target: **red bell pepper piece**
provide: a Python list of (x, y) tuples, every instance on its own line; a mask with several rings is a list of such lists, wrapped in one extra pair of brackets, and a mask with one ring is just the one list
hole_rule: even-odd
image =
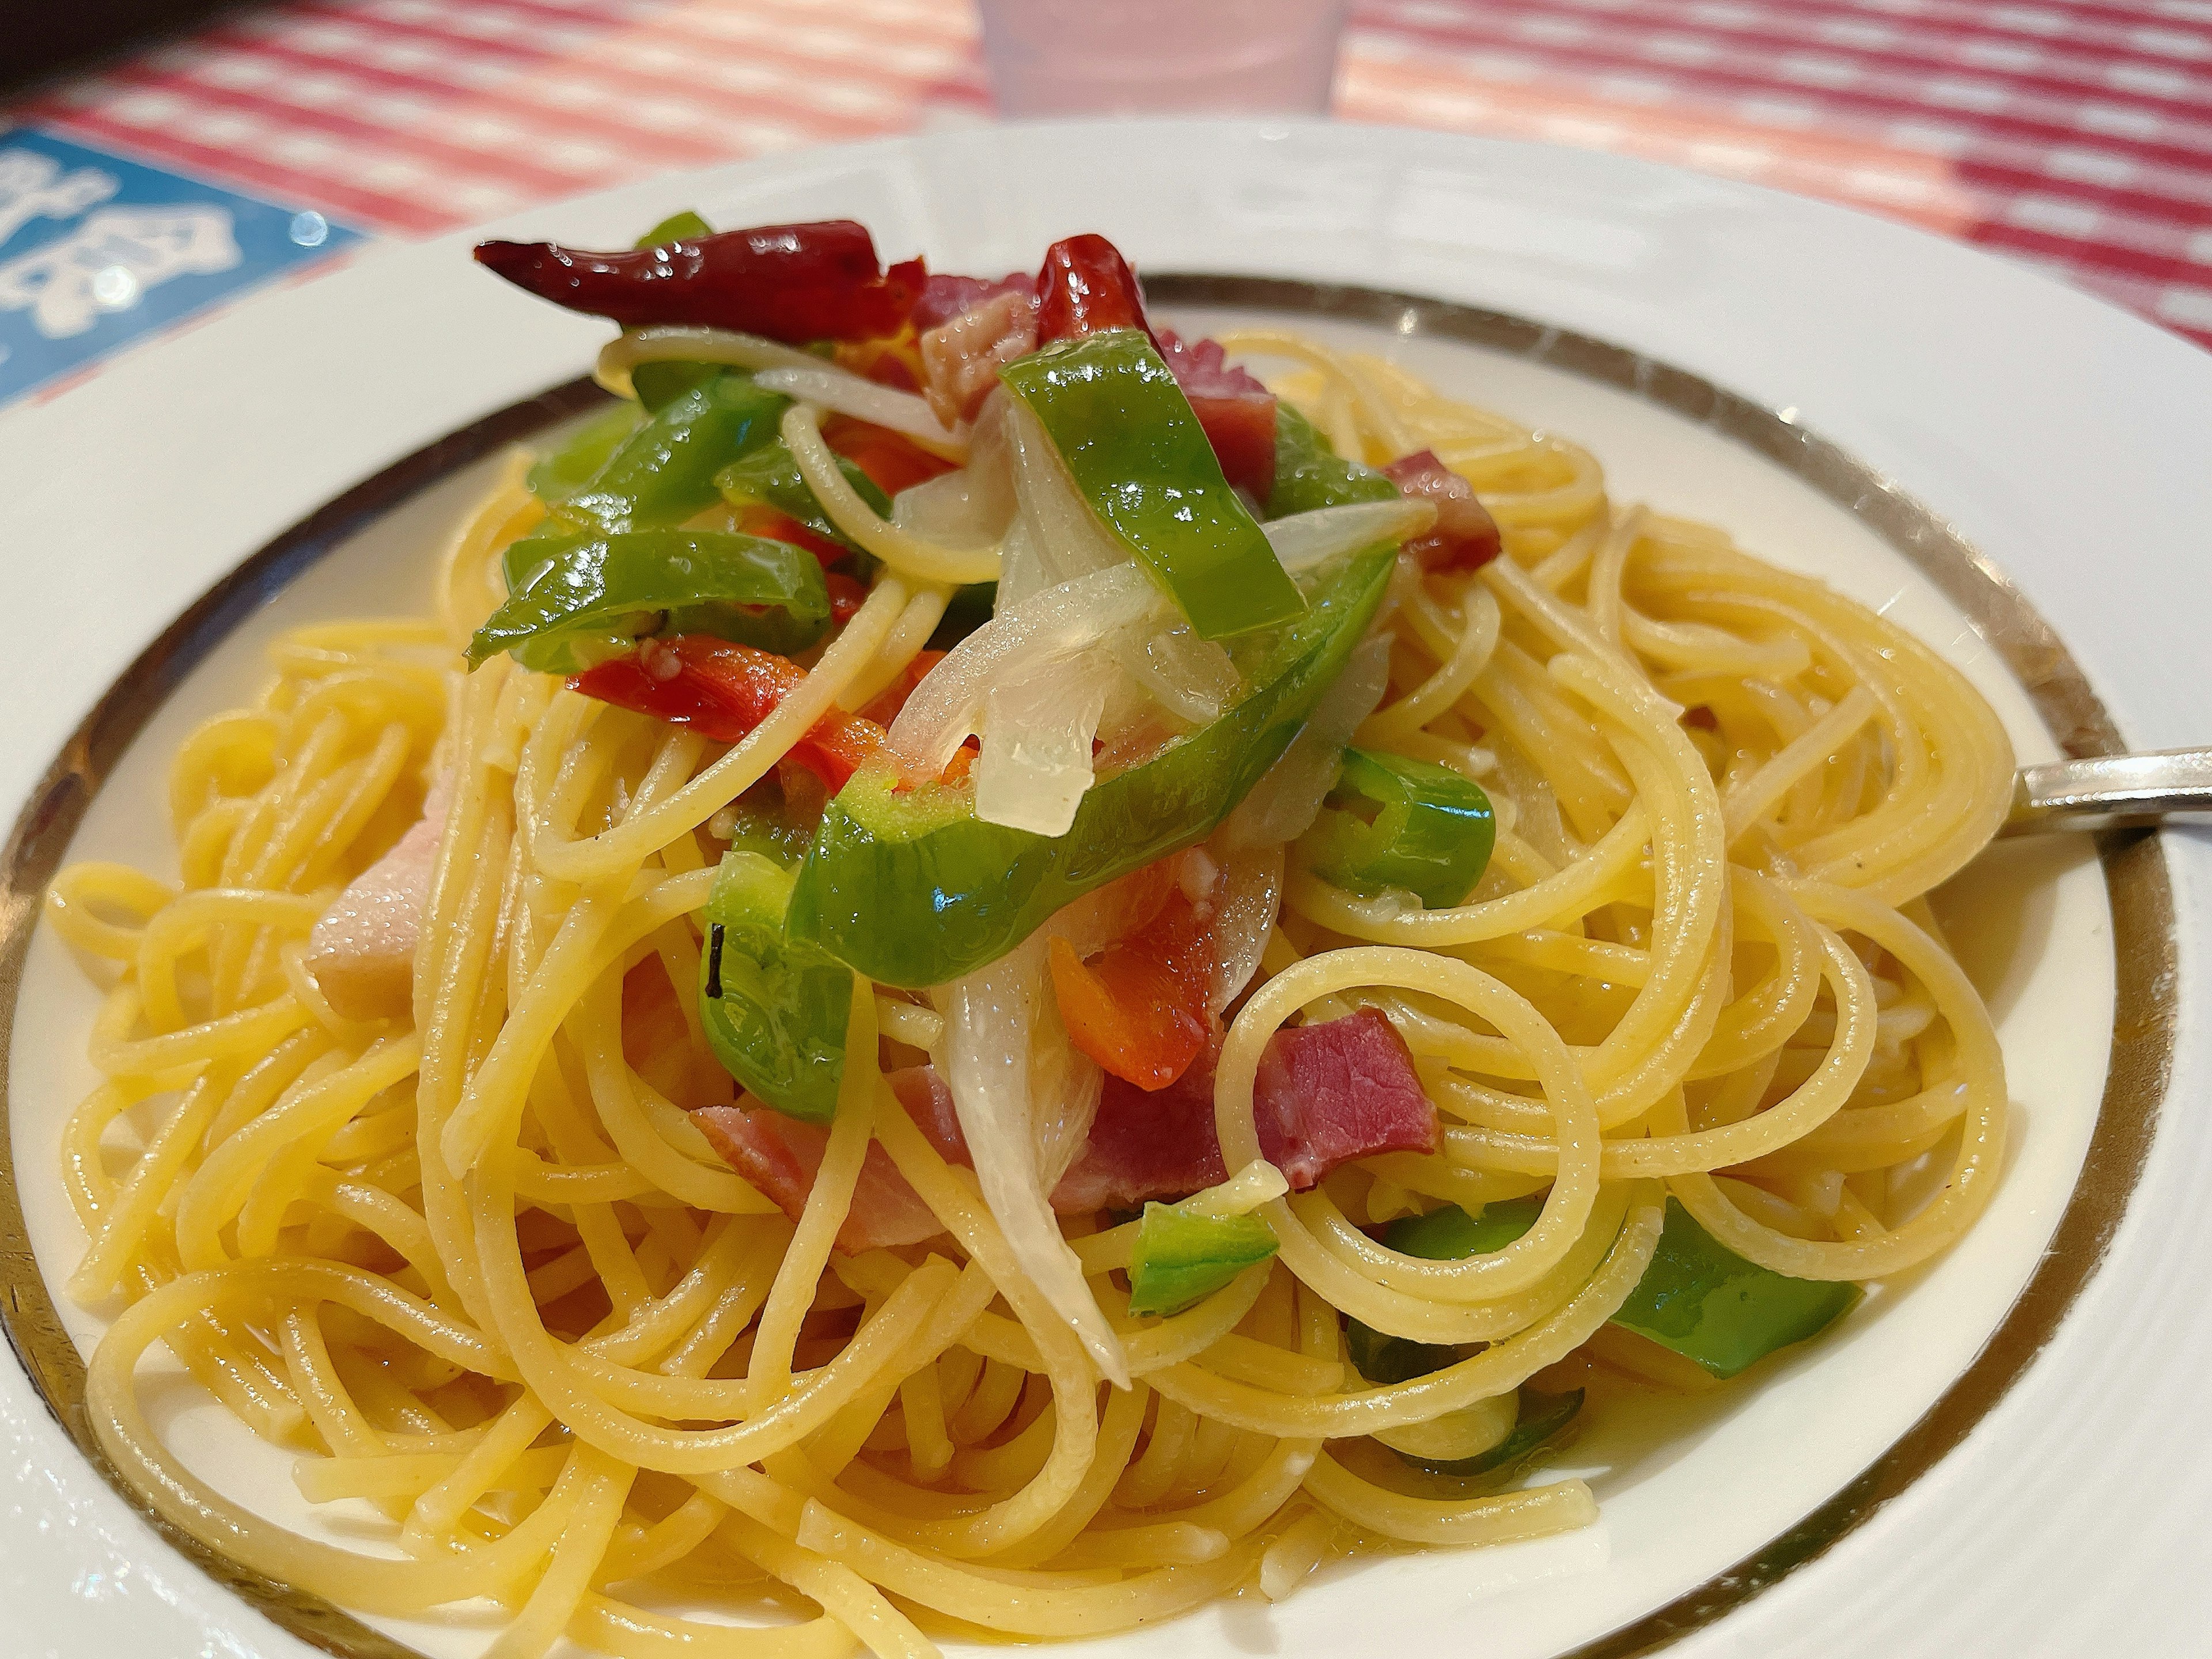
[(739, 533), (783, 542), (806, 550), (826, 568), (848, 556), (850, 550), (775, 508), (762, 503), (750, 503), (738, 514), (734, 526)]
[(851, 416), (837, 415), (822, 422), (823, 440), (832, 451), (850, 460), (888, 496), (893, 496), (913, 485), (955, 470), (955, 465), (921, 448), (902, 434)]
[(1056, 241), (1048, 250), (1036, 283), (1040, 344), (1116, 328), (1131, 327), (1151, 332), (1137, 276), (1118, 249), (1103, 235), (1086, 234)]
[(1407, 495), (1430, 498), (1437, 507), (1438, 518), (1430, 532), (1404, 545), (1426, 571), (1475, 569), (1498, 557), (1503, 547), (1500, 530), (1467, 480), (1444, 465), (1431, 450), (1424, 450), (1394, 461), (1382, 470)]
[[(806, 677), (804, 670), (775, 653), (707, 635), (684, 634), (668, 640), (649, 640), (638, 648), (569, 678), (570, 687), (595, 698), (696, 731), (716, 742), (736, 743), (754, 731)], [(813, 773), (833, 794), (883, 744), (885, 730), (873, 722), (833, 708), (823, 715), (792, 748), (787, 757)]]
[(1083, 962), (1066, 939), (1054, 937), (1049, 948), (1050, 970), (1060, 1015), (1074, 1045), (1110, 1073), (1150, 1092), (1174, 1084), (1206, 1048), (1212, 1030), (1207, 1000), (1213, 951), (1212, 907), (1196, 905), (1177, 885), (1151, 921), (1113, 945), (1090, 963)]
[(568, 308), (608, 318), (628, 327), (675, 323), (732, 329), (793, 343), (887, 337), (899, 334), (927, 278), (920, 258), (883, 269), (867, 229), (852, 220), (757, 228), (684, 239), (646, 249), (595, 253), (549, 243), (483, 242), (474, 250), (477, 261), (521, 288)]

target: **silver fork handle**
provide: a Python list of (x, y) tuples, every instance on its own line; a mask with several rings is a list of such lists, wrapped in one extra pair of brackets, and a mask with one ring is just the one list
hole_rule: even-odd
[(2126, 754), (2046, 763), (2022, 768), (2017, 774), (2012, 808), (1999, 833), (2007, 836), (2062, 830), (2086, 830), (2154, 823), (2171, 813), (2212, 811), (2212, 748)]

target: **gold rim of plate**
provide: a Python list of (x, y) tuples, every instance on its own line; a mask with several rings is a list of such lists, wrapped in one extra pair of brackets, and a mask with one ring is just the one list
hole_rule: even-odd
[[(2050, 1340), (2101, 1263), (2145, 1164), (2170, 1078), (2178, 1000), (2174, 913), (2166, 860), (2156, 834), (2118, 832), (2098, 839), (2114, 928), (2116, 1003), (2106, 1083), (2082, 1169), (2051, 1243), (2027, 1286), (1972, 1364), (1910, 1429), (1856, 1479), (1781, 1535), (1691, 1592), (1559, 1659), (1625, 1659), (1665, 1647), (1724, 1615), (1820, 1555), (1931, 1469), (1996, 1406)], [(1359, 287), (1261, 277), (1174, 274), (1147, 280), (1153, 301), (1380, 325), (1401, 335), (1473, 343), (1616, 387), (1749, 447), (1844, 508), (1915, 565), (1972, 622), (2020, 681), (2062, 751), (2075, 757), (2121, 752), (2126, 747), (2077, 662), (2019, 590), (1948, 522), (1877, 471), (1795, 421), (1691, 373), (1599, 339), (1492, 310)], [(416, 452), (337, 497), (247, 558), (168, 627), (102, 696), (46, 770), (0, 851), (0, 1119), (8, 1115), (7, 1079), (21, 976), (45, 893), (91, 802), (126, 749), (184, 678), (266, 599), (376, 518), (462, 468), (603, 401), (594, 383), (582, 378), (487, 416)], [(86, 1365), (65, 1330), (28, 1243), (9, 1134), (0, 1135), (0, 1324), (46, 1402), (88, 1462), (174, 1547), (286, 1632), (343, 1659), (422, 1659), (422, 1656), (321, 1598), (247, 1570), (160, 1518), (99, 1449), (84, 1409)]]

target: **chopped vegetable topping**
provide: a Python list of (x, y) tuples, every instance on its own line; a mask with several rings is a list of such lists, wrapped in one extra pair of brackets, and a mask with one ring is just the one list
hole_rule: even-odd
[(830, 221), (686, 236), (641, 249), (611, 252), (585, 252), (544, 242), (487, 241), (477, 246), (474, 257), (487, 268), (526, 290), (568, 308), (607, 318), (627, 327), (678, 323), (739, 331), (790, 343), (890, 337), (902, 329), (926, 279), (920, 258), (883, 269), (867, 229), (854, 221)]
[(793, 877), (775, 861), (754, 852), (734, 850), (724, 855), (704, 913), (710, 932), (701, 964), (700, 1011), (704, 1031), (715, 1056), (739, 1083), (765, 1104), (789, 1116), (824, 1124), (835, 1117), (854, 983), (851, 970), (818, 949), (785, 940), (783, 921)]
[(1213, 963), (1210, 907), (1204, 912), (1177, 888), (1151, 921), (1086, 964), (1064, 937), (1050, 941), (1050, 970), (1060, 1016), (1075, 1046), (1115, 1077), (1147, 1091), (1162, 1089), (1178, 1079), (1207, 1045), (1211, 1033), (1207, 998)]
[(1279, 1248), (1274, 1233), (1264, 1219), (1256, 1215), (1217, 1216), (1194, 1213), (1181, 1206), (1147, 1202), (1139, 1224), (1129, 1272), (1131, 1314), (1170, 1315), (1223, 1288), (1244, 1270), (1272, 1257)]
[(1644, 1277), (1612, 1322), (1688, 1358), (1718, 1378), (1730, 1377), (1779, 1348), (1807, 1340), (1838, 1319), (1859, 1300), (1859, 1288), (1847, 1282), (1805, 1280), (1787, 1277), (1741, 1259), (1711, 1237), (1675, 1199), (1668, 1199), (1661, 1240)]
[(1351, 748), (1344, 751), (1341, 775), (1325, 811), (1300, 843), (1313, 870), (1335, 884), (1364, 893), (1392, 889), (1413, 892), (1431, 909), (1460, 904), (1473, 890), (1489, 861), (1495, 836), (1494, 816), (1486, 794), (1469, 779), (1439, 764), (1394, 754)]

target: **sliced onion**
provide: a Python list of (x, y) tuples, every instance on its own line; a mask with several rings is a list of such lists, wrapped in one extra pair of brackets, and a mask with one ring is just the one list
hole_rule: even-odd
[(1216, 834), (1224, 849), (1279, 846), (1303, 834), (1313, 823), (1340, 772), (1342, 750), (1382, 697), (1389, 679), (1390, 638), (1378, 634), (1357, 647), (1335, 683), (1322, 696), (1298, 735)]
[(595, 377), (603, 386), (620, 396), (633, 396), (632, 371), (639, 362), (665, 361), (709, 362), (756, 370), (780, 368), (820, 368), (823, 360), (796, 348), (750, 334), (694, 325), (665, 325), (624, 331), (600, 350)]
[[(1023, 1270), (1083, 1342), (1109, 1380), (1127, 1386), (1127, 1358), (1091, 1291), (1050, 1206), (1050, 1191), (1066, 1165), (1049, 1174), (1040, 1146), (1048, 1146), (1052, 1162), (1071, 1162), (1087, 1136), (1099, 1095), (1099, 1070), (1059, 1036), (1057, 1018), (1045, 1007), (1047, 934), (1042, 931), (998, 961), (932, 994), (947, 1024), (945, 1073), (985, 1200)], [(1035, 1051), (1044, 1036), (1042, 1063)]]
[(945, 545), (988, 547), (1002, 542), (1014, 517), (1015, 501), (1002, 411), (988, 402), (972, 430), (968, 463), (958, 470), (910, 487), (893, 498), (891, 522), (898, 528), (921, 539)]
[(755, 374), (756, 386), (918, 438), (939, 447), (964, 452), (967, 443), (943, 425), (920, 396), (883, 385), (813, 359), (809, 366), (778, 367)]
[(1279, 844), (1224, 851), (1217, 861), (1222, 866), (1222, 878), (1217, 889), (1213, 921), (1214, 965), (1206, 995), (1209, 1010), (1218, 1017), (1253, 979), (1278, 915), (1284, 871), (1284, 850)]
[(1158, 590), (1132, 561), (1043, 590), (1000, 614), (971, 635), (921, 681), (890, 729), (890, 744), (919, 775), (939, 775), (976, 726), (990, 690), (1049, 662), (1073, 659), (1116, 630), (1141, 623), (1163, 603)]
[(975, 811), (981, 820), (1052, 837), (1067, 833), (1084, 794), (1094, 781), (1093, 743), (1120, 668), (1106, 653), (1094, 653), (1070, 660), (1052, 659), (992, 685), (985, 696), (982, 753), (976, 769)]
[(1401, 541), (1427, 530), (1435, 522), (1436, 507), (1425, 499), (1402, 498), (1327, 507), (1274, 520), (1263, 526), (1267, 538), (1285, 570), (1295, 573), (1310, 568), (1340, 554), (1382, 543)]

